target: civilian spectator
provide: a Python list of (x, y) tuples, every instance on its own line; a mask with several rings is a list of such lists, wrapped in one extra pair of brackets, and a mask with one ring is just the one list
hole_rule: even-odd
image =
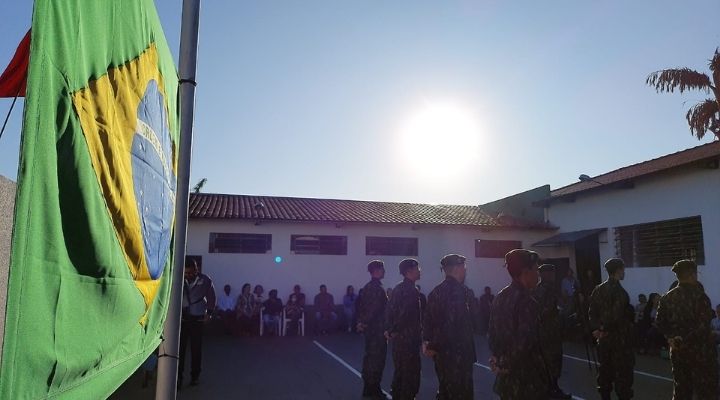
[(575, 295), (578, 288), (578, 282), (574, 276), (574, 272), (572, 269), (568, 268), (566, 275), (561, 282), (560, 302), (561, 314), (566, 321), (571, 318), (572, 314), (575, 313)]
[(293, 293), (290, 295), (294, 294), (296, 295), (296, 299), (298, 304), (300, 307), (304, 307), (306, 303), (306, 299), (305, 294), (301, 292), (301, 286), (297, 284), (296, 284), (293, 289)]
[(232, 334), (232, 329), (235, 323), (235, 310), (237, 303), (237, 298), (231, 294), (231, 286), (227, 283), (224, 287), (224, 293), (218, 298), (218, 307), (219, 313), (224, 329), (225, 334)]
[(715, 316), (711, 321), (711, 327), (716, 344), (720, 344), (720, 305), (719, 303), (716, 307), (715, 312)]
[(304, 311), (298, 300), (298, 294), (293, 292), (290, 296), (285, 308), (285, 317), (291, 321), (287, 327), (286, 325), (286, 330), (285, 334), (290, 336), (297, 335), (298, 329), (298, 322), (302, 317)]
[(640, 294), (639, 296), (638, 294), (638, 299), (639, 303), (635, 306), (635, 322), (638, 323), (642, 320), (644, 313), (645, 307), (647, 303), (647, 298), (645, 294)]
[(490, 287), (486, 286), (484, 289), (484, 294), (480, 296), (479, 301), (480, 330), (480, 334), (484, 336), (488, 333), (491, 306), (495, 296), (493, 295)]
[(253, 317), (252, 331), (255, 336), (259, 335), (260, 313), (262, 307), (264, 302), (264, 287), (259, 284), (254, 287), (253, 292), (255, 299), (255, 307)]
[(658, 352), (660, 348), (665, 346), (665, 340), (663, 335), (659, 331), (655, 322), (660, 299), (660, 295), (657, 293), (651, 293), (643, 312), (643, 317), (639, 325), (643, 333), (641, 353), (653, 352), (652, 353)]
[(237, 301), (236, 312), (238, 323), (238, 333), (242, 336), (249, 336), (253, 330), (253, 318), (256, 308), (255, 297), (251, 292), (251, 285), (247, 283), (243, 285), (241, 293)]
[(265, 335), (268, 336), (274, 335), (279, 336), (278, 328), (283, 307), (282, 302), (277, 296), (277, 290), (274, 289), (269, 291), (269, 297), (263, 304), (264, 309), (263, 312), (263, 320)]
[(354, 292), (354, 288), (351, 284), (346, 288), (346, 293), (343, 299), (343, 309), (348, 333), (353, 332), (355, 324), (355, 304), (357, 296)]
[(330, 327), (337, 319), (337, 315), (334, 309), (334, 299), (332, 295), (327, 292), (326, 284), (320, 285), (320, 293), (317, 294), (314, 299), (315, 313), (315, 317), (317, 324), (317, 329), (320, 334), (327, 333)]

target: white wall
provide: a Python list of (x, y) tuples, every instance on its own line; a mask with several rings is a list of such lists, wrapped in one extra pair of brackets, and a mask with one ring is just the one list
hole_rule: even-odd
[[(365, 256), (365, 236), (417, 237), (419, 249), (418, 259), (422, 269), (422, 278), (418, 283), (426, 294), (443, 279), (438, 261), (447, 253), (459, 253), (468, 257), (468, 271), (466, 284), (478, 294), (484, 286), (490, 286), (495, 292), (508, 284), (509, 279), (502, 259), (475, 258), (474, 239), (519, 240), (526, 246), (552, 235), (554, 231), (483, 231), (479, 228), (457, 227), (419, 227), (414, 229), (409, 226), (373, 224), (349, 224), (338, 228), (331, 224), (266, 222), (256, 226), (252, 222), (233, 220), (192, 219), (189, 224), (187, 254), (203, 256), (203, 271), (212, 278), (218, 291), (228, 282), (233, 288), (233, 292), (237, 294), (244, 283), (261, 284), (268, 291), (273, 288), (278, 289), (280, 297), (285, 299), (295, 283), (300, 284), (311, 302), (321, 283), (326, 284), (336, 303), (341, 303), (347, 285), (353, 285), (357, 290), (370, 279), (365, 266), (369, 261), (376, 258), (384, 261), (386, 265), (385, 287), (395, 286), (401, 279), (396, 265), (405, 257), (395, 256)], [(210, 232), (272, 234), (272, 251), (265, 254), (244, 254), (208, 253)], [(294, 234), (323, 235), (339, 235), (348, 237), (348, 254), (343, 256), (333, 255), (295, 255), (290, 250), (290, 237)], [(540, 249), (542, 256), (555, 257), (555, 250)], [(276, 256), (281, 256), (284, 262), (277, 264), (274, 260)]]
[[(611, 257), (617, 256), (614, 239), (614, 227), (701, 215), (702, 220), (705, 256), (705, 265), (699, 267), (699, 277), (714, 305), (720, 302), (720, 288), (717, 284), (720, 280), (718, 265), (720, 259), (720, 170), (698, 169), (676, 171), (638, 180), (633, 189), (613, 189), (594, 194), (579, 194), (575, 202), (554, 201), (547, 211), (550, 223), (560, 227), (562, 232), (596, 228), (608, 228), (606, 243), (600, 243), (601, 263)], [(675, 277), (668, 267), (627, 268), (623, 285), (635, 302), (639, 293), (647, 294), (651, 292), (665, 293)]]

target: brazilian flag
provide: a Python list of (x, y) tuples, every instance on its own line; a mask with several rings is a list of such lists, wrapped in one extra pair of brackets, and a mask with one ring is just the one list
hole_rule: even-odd
[(35, 0), (13, 237), (2, 364), (0, 371), (0, 399), (105, 399), (132, 374), (159, 344), (169, 301), (178, 147), (177, 73), (152, 0)]

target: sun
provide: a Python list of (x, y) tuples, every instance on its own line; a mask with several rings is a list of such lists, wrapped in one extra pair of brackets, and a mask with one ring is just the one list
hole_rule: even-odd
[(438, 102), (426, 104), (409, 116), (400, 127), (399, 142), (400, 150), (403, 154), (403, 163), (419, 178), (452, 178), (463, 174), (476, 161), (479, 151), (480, 128), (475, 113), (471, 110), (460, 105), (448, 102)]

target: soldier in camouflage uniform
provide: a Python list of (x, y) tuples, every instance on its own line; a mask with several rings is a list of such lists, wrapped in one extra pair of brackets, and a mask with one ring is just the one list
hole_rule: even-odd
[(491, 365), (496, 375), (494, 390), (502, 400), (544, 400), (549, 398), (549, 376), (542, 354), (540, 344), (540, 306), (532, 296), (531, 290), (535, 288), (538, 282), (538, 253), (522, 249), (515, 249), (506, 254), (505, 259), (507, 268), (512, 280), (511, 284), (500, 291), (492, 303), (488, 340), (489, 347), (492, 354)]
[(625, 277), (625, 264), (620, 258), (612, 258), (607, 261), (604, 266), (609, 276), (607, 280), (596, 287), (591, 293), (588, 314), (590, 328), (594, 337), (597, 341), (598, 360), (600, 364), (597, 378), (598, 390), (603, 400), (610, 400), (613, 387), (620, 400), (627, 400), (633, 398), (633, 370), (635, 359), (632, 340), (633, 334), (634, 309), (629, 302), (629, 296), (619, 282)]
[(404, 278), (402, 282), (395, 286), (387, 306), (385, 335), (391, 342), (394, 367), (392, 386), (392, 398), (396, 400), (413, 400), (419, 391), (421, 365), (420, 358), (422, 310), (420, 293), (415, 283), (420, 277), (420, 269), (418, 261), (414, 259), (403, 259), (399, 265), (399, 271)]
[(474, 399), (473, 378), (473, 365), (476, 360), (474, 341), (475, 322), (477, 318), (474, 293), (464, 285), (466, 272), (465, 257), (455, 254), (449, 254), (440, 261), (445, 275), (445, 280), (433, 289), (427, 297), (427, 308), (424, 313), (423, 330), (423, 353), (433, 358), (439, 382), (437, 400), (459, 400)]
[(557, 399), (571, 399), (572, 396), (563, 392), (558, 385), (558, 379), (561, 377), (563, 352), (562, 345), (562, 326), (558, 309), (558, 289), (555, 283), (556, 271), (555, 266), (551, 264), (544, 264), (537, 269), (540, 273), (540, 281), (533, 292), (533, 296), (537, 301), (539, 305), (540, 315), (540, 344), (544, 360), (550, 376), (549, 389), (550, 398)]
[(368, 264), (367, 269), (371, 276), (371, 280), (363, 287), (356, 302), (357, 316), (357, 330), (365, 334), (365, 354), (363, 359), (362, 376), (364, 385), (363, 390), (363, 398), (374, 399), (385, 399), (386, 397), (383, 393), (380, 386), (387, 353), (387, 343), (384, 333), (385, 314), (388, 298), (381, 282), (384, 277), (385, 271), (383, 261), (375, 260)]
[(718, 376), (717, 353), (710, 323), (713, 313), (709, 298), (698, 284), (697, 275), (697, 265), (692, 260), (683, 260), (676, 263), (671, 270), (677, 274), (679, 284), (660, 299), (656, 321), (658, 329), (667, 337), (670, 344), (670, 355), (673, 369), (674, 389), (673, 400), (692, 399), (694, 393), (697, 399), (718, 399)]

